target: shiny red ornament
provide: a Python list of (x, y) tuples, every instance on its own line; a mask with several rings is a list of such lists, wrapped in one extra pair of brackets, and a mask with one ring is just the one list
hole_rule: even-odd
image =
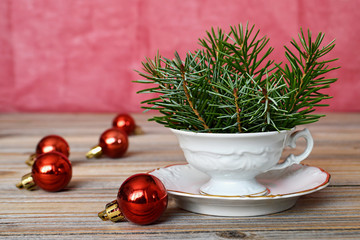
[(166, 189), (162, 182), (155, 176), (148, 174), (135, 174), (124, 181), (120, 187), (118, 192), (117, 199), (107, 204), (105, 211), (99, 213), (99, 217), (105, 220), (109, 219), (115, 222), (125, 219), (134, 223), (141, 225), (151, 224), (152, 223), (159, 219), (166, 209), (168, 202), (168, 197)]
[(112, 126), (115, 127), (119, 128), (123, 130), (129, 135), (134, 133), (136, 126), (134, 119), (128, 114), (118, 114), (113, 120)]
[(162, 215), (165, 210), (167, 206), (168, 200), (168, 196), (166, 190), (164, 186), (160, 180), (154, 176), (147, 174), (136, 174), (127, 179), (121, 186), (118, 193), (117, 198), (118, 205), (126, 219), (132, 222), (139, 224), (149, 224), (155, 221)]
[(47, 136), (46, 136), (40, 140), (36, 148), (36, 154), (39, 155), (43, 153), (51, 152), (52, 151), (56, 151), (60, 153), (61, 153), (67, 157), (69, 157), (69, 146), (65, 139), (57, 135), (49, 135)]
[(67, 157), (62, 154), (58, 152), (48, 152), (40, 155), (36, 158), (34, 163), (32, 167), (32, 172), (24, 176), (21, 182), (16, 186), (19, 188), (25, 188), (29, 190), (33, 190), (37, 186), (44, 190), (51, 192), (59, 191), (66, 187), (70, 181), (72, 177), (72, 167), (70, 162)]
[(30, 156), (28, 160), (25, 162), (30, 166), (32, 166), (37, 156), (38, 156), (44, 153), (55, 151), (61, 153), (67, 157), (69, 157), (70, 152), (69, 148), (70, 149), (68, 144), (66, 140), (60, 136), (56, 135), (50, 135), (43, 137), (39, 142), (36, 147), (36, 152)]
[(122, 130), (118, 128), (110, 128), (101, 134), (99, 141), (99, 144), (90, 150), (86, 155), (89, 158), (95, 157), (99, 157), (104, 154), (105, 155), (111, 158), (118, 158), (124, 155), (128, 148), (129, 143), (127, 134)]

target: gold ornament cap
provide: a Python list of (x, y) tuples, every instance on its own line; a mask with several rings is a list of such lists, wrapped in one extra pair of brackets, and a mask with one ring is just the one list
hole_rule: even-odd
[(134, 134), (137, 135), (143, 135), (144, 133), (144, 132), (142, 128), (140, 126), (136, 125), (134, 130)]
[(29, 158), (24, 162), (29, 166), (33, 166), (34, 163), (36, 159), (37, 155), (38, 154), (34, 153), (29, 156)]
[(94, 158), (92, 157), (99, 158), (102, 154), (102, 149), (101, 147), (97, 145), (98, 146), (96, 146), (92, 148), (91, 149), (90, 151), (86, 153), (86, 157), (89, 158)]
[(125, 219), (124, 215), (122, 213), (119, 208), (117, 201), (118, 200), (113, 200), (113, 201), (106, 204), (105, 209), (104, 211), (98, 213), (99, 219), (100, 217), (103, 221), (110, 220), (113, 222), (115, 222), (124, 221)]
[(16, 183), (16, 187), (18, 187), (20, 189), (24, 188), (30, 191), (34, 190), (36, 187), (36, 185), (34, 181), (31, 173), (27, 173), (29, 174), (24, 175), (21, 180), (22, 181), (17, 184)]

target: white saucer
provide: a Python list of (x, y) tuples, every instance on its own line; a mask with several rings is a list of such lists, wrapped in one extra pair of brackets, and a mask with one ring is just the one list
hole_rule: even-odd
[(319, 168), (300, 164), (296, 164), (282, 170), (273, 170), (258, 176), (257, 180), (268, 188), (269, 194), (265, 196), (254, 196), (232, 197), (202, 195), (199, 191), (200, 186), (209, 180), (208, 176), (187, 164), (181, 165), (174, 165), (153, 170), (149, 173), (159, 178), (163, 183), (167, 189), (169, 195), (173, 197), (180, 208), (197, 213), (220, 216), (253, 216), (264, 215), (283, 211), (290, 208), (295, 205), (297, 199), (301, 196), (318, 191), (324, 188), (329, 184), (330, 174)]

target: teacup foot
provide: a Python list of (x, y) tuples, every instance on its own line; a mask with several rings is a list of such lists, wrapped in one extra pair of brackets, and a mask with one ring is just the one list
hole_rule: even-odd
[(265, 196), (269, 194), (270, 193), (269, 189), (267, 189), (261, 192), (248, 195), (230, 195), (232, 196), (226, 195), (215, 195), (206, 193), (200, 190), (200, 194), (209, 196), (224, 197), (250, 197)]
[(231, 181), (222, 181), (210, 179), (210, 181), (203, 185), (200, 189), (200, 194), (212, 196), (229, 197), (250, 197), (263, 196), (269, 194), (269, 189), (259, 183), (255, 179), (251, 180)]

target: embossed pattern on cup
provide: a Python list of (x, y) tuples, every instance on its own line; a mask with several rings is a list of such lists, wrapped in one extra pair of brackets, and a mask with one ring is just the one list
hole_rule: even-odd
[[(209, 175), (211, 180), (200, 188), (201, 193), (210, 195), (231, 196), (258, 195), (263, 195), (267, 193), (266, 188), (257, 182), (255, 178), (258, 174), (263, 173), (274, 168), (278, 169), (286, 167), (294, 163), (298, 163), (307, 157), (311, 150), (313, 145), (311, 136), (307, 129), (295, 132), (289, 131), (254, 133), (224, 134), (214, 133), (197, 133), (171, 129), (177, 137), (186, 158), (187, 162), (195, 168)], [(299, 157), (292, 155), (282, 164), (278, 164), (280, 157), (285, 146), (288, 145), (295, 147), (294, 142), (299, 137), (304, 137), (307, 142), (307, 146), (303, 154)]]

